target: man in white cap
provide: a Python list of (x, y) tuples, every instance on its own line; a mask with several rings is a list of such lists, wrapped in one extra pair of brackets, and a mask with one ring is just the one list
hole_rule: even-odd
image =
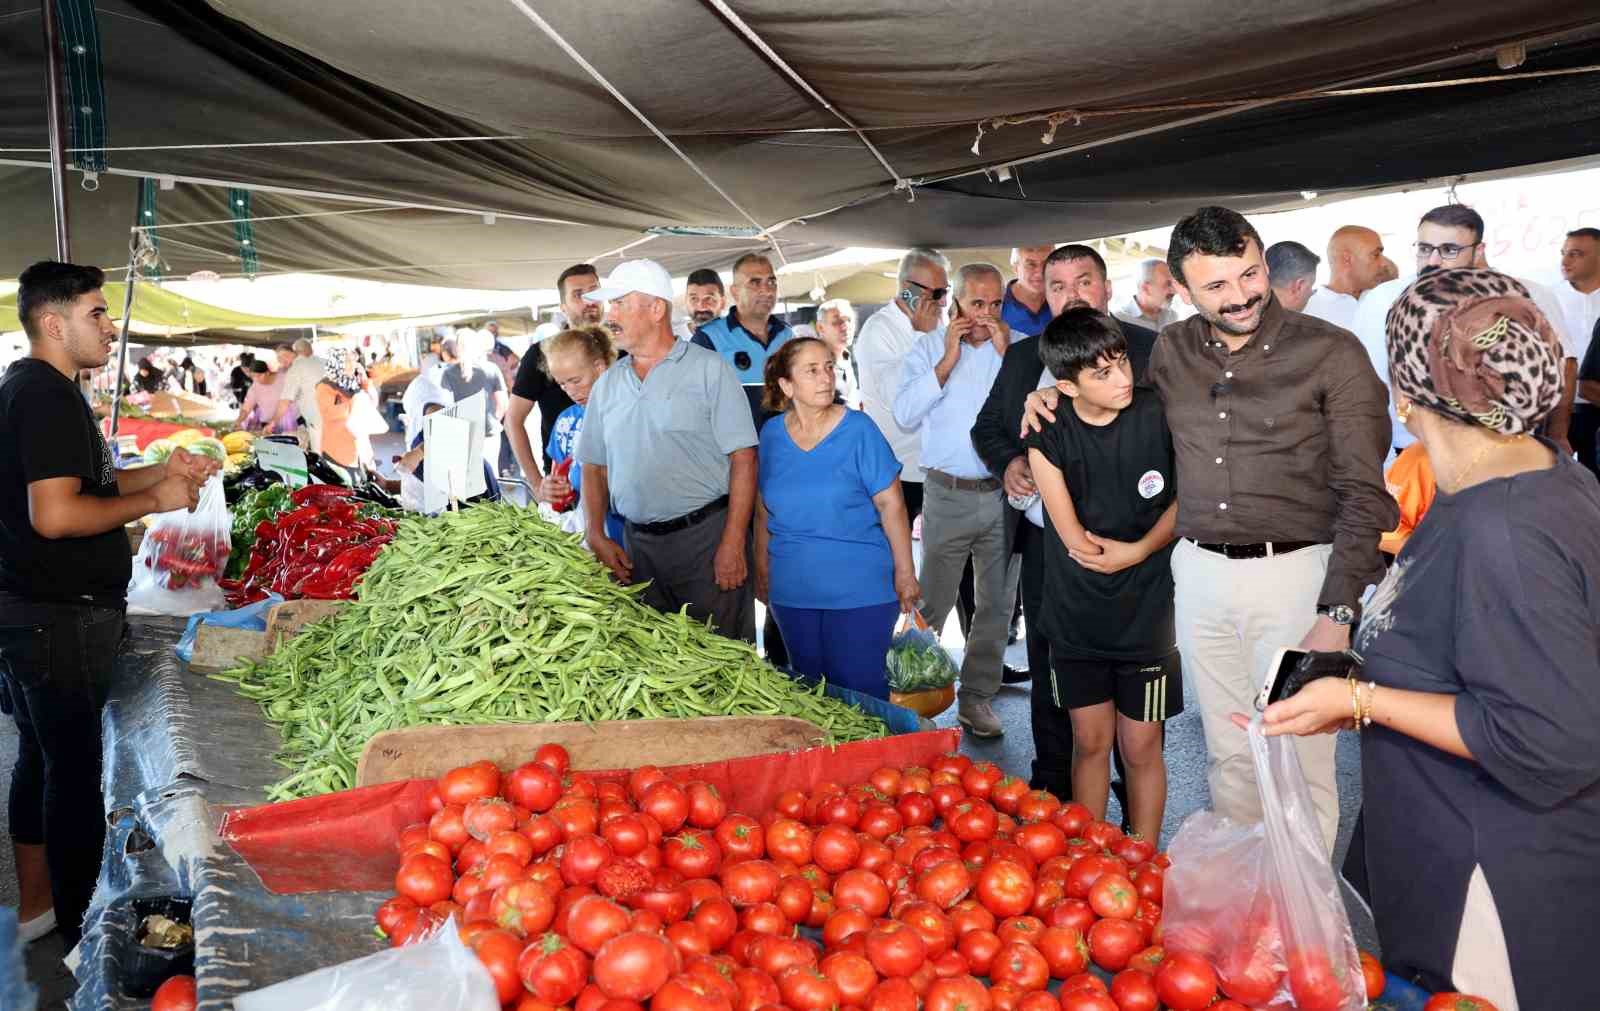
[[(754, 641), (754, 612), (748, 574), (748, 537), (756, 490), (756, 435), (747, 399), (733, 369), (715, 352), (675, 338), (672, 327), (673, 287), (667, 270), (652, 260), (633, 260), (620, 264), (599, 288), (583, 295), (590, 301), (610, 303), (606, 319), (618, 328), (617, 345), (629, 354), (602, 374), (591, 391), (576, 456), (582, 465), (588, 545), (620, 582), (651, 581), (641, 600), (667, 613), (685, 606), (696, 621), (709, 617), (720, 634)], [(625, 518), (626, 550), (605, 535), (608, 502)]]

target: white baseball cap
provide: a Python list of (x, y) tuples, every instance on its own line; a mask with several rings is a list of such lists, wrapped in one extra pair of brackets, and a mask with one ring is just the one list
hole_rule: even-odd
[(665, 268), (655, 261), (647, 259), (638, 259), (623, 262), (606, 278), (598, 289), (582, 294), (584, 299), (591, 302), (600, 302), (614, 300), (634, 292), (641, 292), (671, 302), (674, 298), (671, 276)]
[(554, 322), (545, 322), (536, 327), (532, 335), (532, 342), (541, 344), (563, 331), (563, 326)]

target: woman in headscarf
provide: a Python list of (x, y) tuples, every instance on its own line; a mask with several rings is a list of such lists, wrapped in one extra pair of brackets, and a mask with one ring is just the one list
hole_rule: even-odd
[(1491, 270), (1463, 269), (1426, 273), (1404, 292), (1387, 316), (1388, 356), (1397, 416), (1424, 445), (1436, 476), (1437, 496), (1368, 605), (1353, 642), (1365, 665), (1353, 678), (1321, 678), (1265, 712), (1268, 733), (1321, 734), (1355, 726), (1361, 733), (1367, 862), (1378, 930), (1387, 966), (1431, 990), (1465, 992), (1488, 998), (1501, 1010), (1600, 1007), (1600, 975), (1586, 967), (1588, 935), (1600, 883), (1600, 614), (1600, 487), (1585, 469), (1533, 432), (1561, 397), (1563, 353), (1557, 337), (1520, 282)]
[(355, 395), (364, 387), (365, 379), (356, 351), (348, 348), (334, 348), (327, 355), (324, 379), (316, 387), (316, 403), (322, 431), (321, 451), (324, 456), (347, 468), (355, 469), (360, 461), (357, 439), (349, 424)]

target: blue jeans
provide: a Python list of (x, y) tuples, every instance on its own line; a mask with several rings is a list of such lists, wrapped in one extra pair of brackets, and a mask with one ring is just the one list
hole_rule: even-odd
[(889, 694), (886, 677), (886, 656), (900, 610), (897, 602), (890, 603), (843, 609), (798, 608), (779, 605), (772, 606), (789, 655), (789, 667), (804, 675), (826, 678), (828, 682), (885, 700)]
[(101, 718), (125, 625), (123, 610), (108, 607), (34, 601), (0, 593), (0, 672), (19, 733), (19, 746), (9, 801), (10, 832), (17, 843), (45, 845), (58, 926), (69, 949), (76, 944), (99, 872), (106, 828), (101, 791)]

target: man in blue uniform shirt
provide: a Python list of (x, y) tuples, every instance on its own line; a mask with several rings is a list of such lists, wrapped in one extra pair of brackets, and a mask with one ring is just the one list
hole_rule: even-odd
[(771, 261), (759, 254), (749, 253), (735, 260), (730, 290), (734, 303), (725, 316), (714, 319), (699, 328), (691, 339), (694, 343), (716, 352), (733, 368), (745, 390), (757, 430), (770, 415), (761, 408), (765, 363), (768, 355), (793, 336), (792, 330), (779, 318), (771, 314), (777, 299), (778, 283)]

